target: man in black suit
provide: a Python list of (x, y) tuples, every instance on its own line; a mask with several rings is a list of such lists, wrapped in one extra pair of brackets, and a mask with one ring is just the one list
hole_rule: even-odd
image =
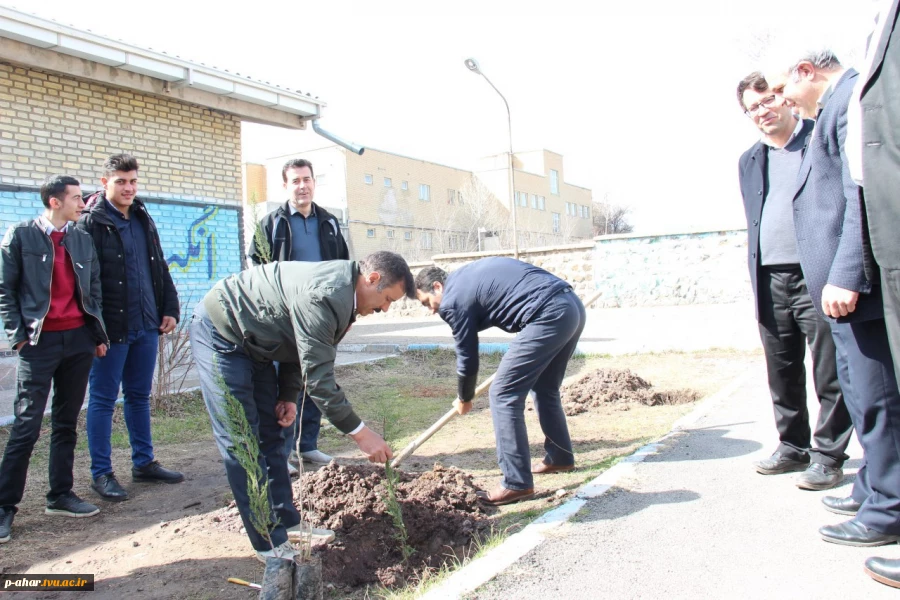
[(848, 106), (858, 74), (854, 69), (845, 70), (831, 50), (806, 54), (766, 76), (773, 91), (782, 95), (801, 117), (816, 117), (816, 123), (800, 169), (794, 201), (794, 220), (801, 263), (810, 293), (818, 310), (829, 320), (837, 351), (838, 374), (847, 405), (865, 455), (850, 498), (826, 497), (823, 501), (830, 511), (855, 516), (842, 524), (819, 528), (823, 539), (832, 543), (860, 546), (876, 546), (900, 540), (900, 455), (891, 423), (900, 423), (900, 399), (885, 325), (880, 286), (866, 276), (864, 264), (863, 229), (858, 187), (849, 175), (845, 150)]
[[(877, 25), (869, 42), (866, 65), (857, 85), (860, 101), (858, 105), (852, 107), (861, 121), (861, 130), (851, 128), (848, 133), (859, 152), (850, 154), (851, 169), (861, 162), (861, 177), (859, 182), (863, 186), (864, 208), (868, 218), (867, 238), (880, 271), (886, 327), (892, 349), (895, 374), (900, 372), (900, 234), (900, 142), (896, 135), (900, 121), (900, 36), (895, 35), (898, 25), (898, 0), (893, 0), (879, 16)], [(878, 581), (893, 587), (900, 587), (900, 560), (871, 557), (865, 563), (866, 572)], [(898, 425), (895, 421), (892, 433), (896, 444), (900, 445)], [(850, 126), (859, 124), (851, 119)]]
[[(738, 84), (737, 94), (740, 107), (762, 133), (762, 138), (741, 156), (739, 163), (739, 180), (747, 219), (748, 239), (748, 262), (761, 338), (766, 358), (769, 385), (780, 443), (772, 456), (756, 463), (757, 472), (767, 475), (803, 470), (796, 483), (801, 489), (820, 490), (832, 488), (844, 478), (842, 469), (852, 429), (852, 423), (838, 382), (834, 344), (828, 323), (817, 312), (809, 294), (800, 264), (794, 228), (792, 203), (805, 142), (813, 128), (813, 121), (796, 119), (781, 97), (772, 92), (762, 74), (755, 71)], [(813, 358), (815, 386), (820, 406), (813, 446), (807, 406), (805, 355), (807, 341)]]

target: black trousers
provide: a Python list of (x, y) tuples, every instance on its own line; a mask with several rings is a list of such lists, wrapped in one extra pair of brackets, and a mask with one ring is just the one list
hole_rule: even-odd
[(883, 318), (867, 321), (851, 323), (835, 323), (831, 325), (837, 349), (838, 371), (864, 455), (864, 460), (858, 471), (852, 492), (853, 499), (862, 503), (855, 519), (872, 529), (886, 534), (900, 535), (900, 393), (894, 371), (886, 327)]
[[(829, 325), (817, 312), (808, 291), (800, 267), (762, 267), (759, 272), (758, 288), (759, 302), (759, 329), (767, 364), (768, 380), (780, 442), (778, 450), (788, 457), (799, 461), (808, 455), (810, 461), (840, 468), (848, 457), (845, 453), (852, 431), (852, 423), (839, 382), (836, 365), (835, 345)], [(815, 432), (811, 431), (807, 404), (805, 356), (807, 342), (812, 354), (814, 383), (820, 406)]]
[(78, 416), (84, 400), (86, 388), (96, 345), (86, 327), (71, 330), (41, 333), (38, 344), (34, 346), (27, 344), (21, 348), (17, 370), (17, 395), (14, 404), (15, 419), (0, 466), (0, 507), (13, 508), (20, 502), (23, 496), (28, 468), (33, 449), (40, 435), (42, 421), (52, 382), (54, 391), (51, 407), (52, 430), (49, 457), (49, 491), (46, 498), (51, 502), (72, 490), (74, 454), (77, 437), (76, 429)]

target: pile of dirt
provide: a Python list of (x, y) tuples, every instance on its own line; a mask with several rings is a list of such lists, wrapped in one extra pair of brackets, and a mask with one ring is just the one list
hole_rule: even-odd
[(438, 568), (449, 561), (463, 556), (473, 543), (489, 526), (485, 513), (478, 502), (471, 476), (454, 467), (446, 468), (436, 463), (432, 471), (416, 474), (401, 472), (396, 492), (408, 536), (408, 543), (415, 551), (405, 563), (392, 519), (385, 507), (384, 467), (370, 465), (342, 466), (333, 463), (313, 473), (305, 474), (301, 482), (295, 482), (295, 498), (302, 498), (307, 510), (305, 518), (314, 524), (335, 530), (336, 542), (314, 549), (322, 558), (324, 581), (340, 585), (358, 586), (378, 582), (386, 586), (402, 584), (411, 576), (427, 568)]
[(567, 417), (583, 413), (607, 403), (638, 403), (649, 406), (682, 404), (692, 402), (699, 398), (700, 394), (694, 390), (687, 389), (669, 390), (658, 390), (653, 388), (652, 384), (628, 370), (606, 369), (595, 369), (564, 389), (562, 395), (562, 402)]

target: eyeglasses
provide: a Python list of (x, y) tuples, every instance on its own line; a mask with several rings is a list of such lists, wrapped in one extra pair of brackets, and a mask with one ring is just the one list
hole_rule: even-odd
[(773, 94), (769, 96), (765, 97), (758, 102), (753, 104), (746, 109), (744, 113), (748, 116), (752, 116), (755, 112), (756, 114), (761, 107), (770, 108), (777, 102), (778, 96)]

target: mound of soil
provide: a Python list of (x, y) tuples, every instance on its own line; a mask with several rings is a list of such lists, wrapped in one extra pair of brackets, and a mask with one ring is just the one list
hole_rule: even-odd
[(387, 587), (401, 584), (410, 576), (427, 568), (437, 568), (455, 558), (461, 558), (472, 543), (489, 526), (484, 512), (477, 499), (471, 477), (455, 467), (446, 468), (436, 464), (432, 471), (419, 474), (401, 473), (397, 494), (408, 536), (408, 543), (415, 551), (405, 563), (394, 523), (385, 506), (384, 467), (370, 465), (342, 466), (333, 463), (317, 471), (304, 475), (302, 482), (295, 482), (295, 498), (304, 498), (303, 504), (307, 507), (305, 518), (314, 524), (335, 530), (336, 542), (315, 549), (322, 559), (324, 581), (340, 585), (356, 586), (379, 582)]
[(653, 388), (652, 384), (628, 370), (606, 369), (596, 369), (564, 389), (562, 395), (562, 402), (567, 417), (583, 413), (607, 403), (638, 403), (649, 406), (682, 404), (695, 401), (701, 396), (698, 392), (689, 389), (669, 390), (658, 390)]

